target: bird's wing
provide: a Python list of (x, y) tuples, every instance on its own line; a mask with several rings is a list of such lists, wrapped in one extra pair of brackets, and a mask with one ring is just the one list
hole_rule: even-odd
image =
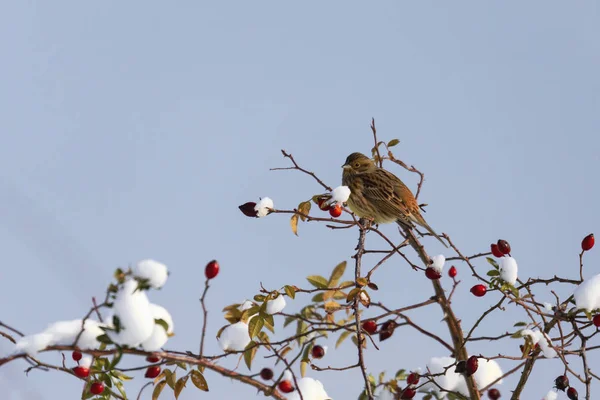
[(400, 185), (405, 186), (399, 179), (392, 174), (382, 169), (378, 169), (373, 174), (365, 174), (362, 176), (364, 185), (363, 192), (368, 199), (383, 211), (387, 213), (393, 213), (399, 216), (408, 214), (409, 213), (406, 205), (400, 192), (396, 187)]

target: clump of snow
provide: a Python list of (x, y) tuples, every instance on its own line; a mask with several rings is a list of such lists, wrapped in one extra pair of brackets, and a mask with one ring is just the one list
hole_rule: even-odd
[(293, 392), (286, 395), (287, 400), (300, 400), (300, 396), (298, 392), (301, 392), (303, 400), (326, 400), (331, 399), (326, 392), (321, 382), (309, 377), (305, 377), (298, 380), (298, 389)]
[(331, 191), (331, 198), (328, 203), (337, 203), (341, 204), (347, 202), (351, 193), (351, 192), (348, 186), (339, 186), (337, 187)]
[(268, 215), (270, 209), (273, 209), (274, 207), (273, 201), (268, 197), (263, 197), (259, 201), (254, 208), (254, 209), (257, 213), (257, 217), (263, 217), (267, 215)]
[(133, 271), (133, 276), (143, 279), (148, 279), (150, 286), (156, 289), (160, 288), (165, 284), (168, 277), (168, 271), (166, 265), (156, 261), (149, 259), (140, 261), (134, 266)]
[(546, 310), (552, 312), (553, 312), (553, 310), (554, 306), (550, 303), (548, 302), (544, 302), (543, 304)]
[(516, 260), (512, 257), (502, 257), (500, 261), (500, 269), (499, 267), (500, 274), (500, 278), (505, 282), (509, 284), (514, 286), (517, 280), (518, 270), (517, 264)]
[(79, 362), (79, 365), (86, 368), (90, 368), (90, 367), (92, 363), (92, 357), (88, 355), (84, 355)]
[(432, 257), (432, 262), (431, 267), (440, 273), (442, 272), (445, 262), (445, 256), (441, 254)]
[(282, 380), (286, 380), (293, 381), (293, 375), (289, 369), (286, 369), (283, 374), (282, 376)]
[(544, 333), (538, 329), (534, 330), (526, 329), (521, 331), (522, 336), (528, 336), (531, 338), (533, 345), (539, 344), (540, 348), (542, 352), (546, 358), (553, 358), (557, 357), (557, 354), (553, 347), (551, 346), (549, 337)]
[(546, 395), (543, 400), (555, 400), (559, 397), (558, 396), (557, 392), (550, 390)]
[(110, 339), (115, 343), (132, 347), (136, 347), (148, 339), (152, 335), (155, 325), (154, 319), (146, 293), (141, 290), (137, 290), (138, 282), (133, 279), (128, 279), (119, 290), (116, 295), (112, 310), (113, 312), (108, 321), (114, 323), (114, 317), (118, 318), (121, 328), (119, 332), (109, 330), (106, 332)]
[(600, 274), (598, 274), (589, 279), (586, 280), (577, 287), (574, 292), (574, 298), (578, 309), (582, 309), (586, 310), (590, 312), (595, 309), (600, 308)]
[(254, 306), (254, 304), (253, 302), (249, 300), (245, 300), (238, 308), (240, 311), (244, 311), (248, 309), (249, 309)]
[[(451, 357), (433, 357), (427, 365), (432, 374), (444, 374), (433, 378), (436, 383), (445, 390), (458, 392), (468, 397), (468, 391), (465, 379), (463, 375), (455, 372), (455, 368), (451, 367), (446, 370), (447, 367), (455, 363), (455, 359)], [(487, 360), (480, 358), (478, 368), (474, 375), (474, 379), (479, 387), (484, 387), (502, 376), (502, 371), (496, 360)], [(430, 392), (434, 392), (443, 397), (443, 392), (439, 394), (439, 387), (429, 381), (421, 387), (420, 391)], [(496, 383), (501, 384), (503, 380), (500, 380)]]
[[(29, 355), (34, 356), (40, 351), (49, 346), (56, 345), (73, 345), (82, 328), (82, 319), (56, 322), (48, 326), (43, 332), (22, 337), (16, 342), (15, 349), (16, 352), (24, 352)], [(97, 349), (102, 344), (95, 339), (104, 333), (100, 326), (103, 326), (95, 320), (87, 319), (84, 325), (84, 329), (76, 344), (80, 349)]]
[(172, 335), (174, 327), (172, 318), (169, 312), (164, 307), (154, 304), (150, 304), (150, 310), (154, 319), (157, 320), (161, 319), (165, 321), (168, 326), (168, 330), (165, 331), (164, 327), (156, 323), (152, 332), (151, 336), (142, 343), (142, 348), (146, 351), (157, 351), (161, 349), (169, 339), (169, 335)]
[(266, 307), (266, 312), (269, 314), (275, 314), (281, 312), (285, 307), (286, 306), (286, 302), (284, 298), (280, 293), (276, 298), (268, 301)]
[(224, 351), (240, 351), (244, 350), (251, 340), (248, 331), (248, 324), (240, 321), (227, 327), (223, 330), (218, 340), (221, 347)]

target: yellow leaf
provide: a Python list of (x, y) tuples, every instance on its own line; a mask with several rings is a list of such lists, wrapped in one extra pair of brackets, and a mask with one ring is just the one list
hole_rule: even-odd
[(207, 382), (203, 375), (203, 374), (196, 370), (192, 370), (191, 375), (192, 383), (200, 390), (208, 392), (209, 390)]
[(293, 233), (298, 237), (297, 228), (299, 216), (296, 214), (294, 214), (291, 218), (290, 222)]
[(347, 263), (347, 261), (343, 261), (334, 268), (332, 272), (331, 276), (329, 280), (329, 287), (335, 287), (338, 283), (340, 279), (343, 275), (345, 271)]
[(185, 386), (188, 378), (188, 376), (187, 376), (180, 378), (177, 382), (175, 386), (174, 393), (175, 399), (179, 399), (178, 398), (181, 392)]
[[(311, 205), (310, 201), (307, 201), (300, 203), (298, 207), (298, 211), (303, 214), (308, 215), (310, 211), (311, 207)], [(299, 216), (302, 221), (305, 221), (307, 217), (303, 216)]]
[(164, 380), (160, 382), (155, 386), (155, 387), (152, 394), (152, 400), (157, 400), (165, 385), (166, 385), (166, 381)]

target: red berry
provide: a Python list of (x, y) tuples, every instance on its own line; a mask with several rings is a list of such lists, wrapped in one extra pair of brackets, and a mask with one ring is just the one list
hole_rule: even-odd
[(427, 267), (425, 271), (425, 273), (426, 277), (432, 280), (435, 280), (440, 278), (441, 276), (440, 272), (436, 269), (432, 267)]
[(400, 399), (413, 399), (416, 394), (416, 390), (412, 388), (406, 387), (402, 392)]
[(451, 267), (448, 272), (449, 277), (453, 278), (456, 277), (457, 273), (457, 270), (455, 266), (451, 266)]
[(478, 358), (475, 356), (470, 356), (466, 363), (466, 369), (467, 375), (471, 375), (473, 374), (477, 371), (478, 367)]
[(145, 375), (146, 378), (151, 378), (151, 379), (155, 378), (160, 374), (161, 370), (162, 369), (158, 366), (152, 366), (147, 368)]
[(393, 334), (396, 327), (396, 322), (393, 320), (388, 320), (381, 325), (381, 327), (379, 335), (379, 340), (382, 341), (389, 339), (392, 335)]
[(409, 374), (407, 378), (407, 383), (410, 385), (417, 385), (420, 379), (420, 378), (419, 374), (412, 372), (414, 373)]
[(218, 275), (220, 267), (218, 262), (216, 260), (212, 260), (206, 265), (205, 270), (205, 275), (208, 279), (212, 279), (216, 277)]
[(491, 400), (496, 400), (500, 399), (501, 395), (498, 389), (494, 388), (493, 388), (489, 390), (487, 394), (488, 394), (488, 398)]
[(377, 323), (374, 321), (376, 320), (366, 320), (368, 321), (364, 321), (362, 325), (362, 329), (372, 335), (373, 334), (377, 331)]
[(273, 371), (269, 368), (264, 368), (260, 371), (260, 375), (263, 380), (267, 380), (267, 381), (272, 379), (274, 375)]
[(289, 380), (282, 380), (278, 385), (279, 390), (284, 393), (290, 393), (294, 391), (294, 388), (292, 382)]
[(567, 389), (567, 395), (570, 400), (578, 400), (578, 393), (576, 389), (572, 387), (569, 387), (568, 391)]
[(148, 357), (147, 355), (146, 361), (152, 363), (156, 363), (160, 361), (162, 359), (159, 356), (155, 355), (149, 355)]
[(320, 198), (317, 200), (319, 208), (320, 209), (324, 211), (328, 211), (331, 207), (328, 203), (327, 205), (327, 199), (325, 198)]
[(243, 214), (249, 217), (257, 217), (257, 212), (255, 209), (256, 203), (254, 202), (248, 202), (238, 207)]
[(95, 383), (94, 381), (90, 387), (90, 392), (95, 395), (99, 395), (99, 394), (103, 393), (104, 389), (104, 385), (102, 382), (98, 382), (96, 381)]
[(500, 258), (498, 257), (502, 257), (504, 255), (499, 249), (497, 244), (491, 244), (491, 251), (494, 256)]
[(335, 218), (339, 217), (342, 213), (342, 209), (341, 205), (337, 204), (336, 205), (330, 208), (329, 211), (330, 215)]
[(81, 366), (78, 366), (73, 368), (73, 371), (76, 376), (80, 378), (87, 378), (89, 375), (89, 368)]
[(511, 249), (510, 244), (505, 240), (499, 239), (497, 243), (498, 249), (503, 255), (506, 255), (510, 253)]
[(569, 380), (567, 376), (566, 375), (562, 375), (555, 378), (555, 385), (556, 389), (563, 391), (565, 391), (566, 388), (569, 387)]
[(318, 345), (316, 345), (312, 347), (311, 353), (313, 358), (318, 359), (322, 358), (325, 354), (325, 350), (322, 346)]
[(474, 285), (471, 289), (471, 293), (477, 297), (482, 297), (486, 294), (487, 290), (487, 288), (482, 284), (476, 284), (478, 285)]
[(72, 354), (72, 359), (75, 361), (80, 361), (82, 357), (82, 353), (78, 351), (73, 351)]
[(587, 251), (591, 249), (594, 245), (595, 241), (593, 233), (586, 236), (582, 241), (582, 245), (581, 243), (582, 249), (583, 251)]

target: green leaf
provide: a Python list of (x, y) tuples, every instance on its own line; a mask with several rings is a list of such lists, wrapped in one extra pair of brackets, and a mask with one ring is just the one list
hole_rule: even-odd
[(176, 381), (176, 372), (174, 372), (168, 369), (165, 369), (164, 371), (165, 375), (165, 379), (170, 388), (174, 390)]
[(499, 267), (499, 266), (496, 261), (492, 258), (490, 257), (486, 257), (486, 259), (494, 268), (498, 269)]
[(113, 358), (107, 369), (108, 370), (113, 370), (115, 366), (119, 363), (122, 357), (123, 353), (120, 347), (118, 350), (118, 351)]
[(118, 381), (113, 383), (115, 384), (115, 385), (119, 391), (122, 396), (122, 397), (127, 398), (127, 396), (122, 382)]
[(253, 338), (257, 336), (264, 326), (264, 319), (260, 316), (256, 316), (250, 320), (248, 324), (248, 331), (250, 338)]
[(336, 287), (339, 282), (345, 271), (347, 265), (347, 261), (342, 261), (344, 262), (339, 263), (333, 270), (328, 283), (328, 287)]
[(350, 331), (344, 331), (339, 337), (336, 342), (335, 347), (336, 348), (338, 348), (341, 344), (352, 332)]
[(259, 302), (263, 302), (266, 298), (266, 296), (262, 295), (258, 294), (260, 295), (256, 295), (253, 297), (254, 301)]
[(159, 397), (166, 383), (165, 379), (157, 384), (156, 385), (153, 391), (152, 396), (152, 400), (157, 400)]
[(187, 375), (179, 379), (175, 385), (174, 393), (175, 399), (179, 399), (178, 398), (181, 392), (185, 386), (188, 379), (188, 377)]
[(397, 139), (393, 139), (388, 142), (387, 147), (391, 147), (395, 146), (401, 142)]
[(355, 288), (351, 290), (347, 296), (346, 300), (348, 303), (352, 302), (361, 290), (361, 288)]
[(247, 366), (249, 370), (251, 370), (251, 366), (253, 359), (255, 356), (258, 349), (258, 347), (254, 341), (252, 341), (246, 346), (246, 350), (244, 352), (244, 359)]
[(167, 332), (169, 331), (169, 327), (167, 323), (164, 319), (155, 319), (155, 323), (158, 325), (159, 325), (165, 329), (165, 332)]
[(527, 326), (527, 323), (525, 322), (518, 322), (513, 325), (515, 327)]
[(396, 380), (405, 380), (407, 377), (406, 371), (405, 369), (401, 369), (397, 371), (395, 375)]
[(324, 300), (324, 292), (320, 292), (313, 296), (312, 301), (313, 302), (323, 302)]
[(515, 339), (523, 337), (522, 335), (522, 331), (520, 330), (514, 333), (509, 337), (514, 338), (515, 338)]
[(111, 371), (111, 372), (114, 377), (122, 381), (128, 381), (133, 379), (133, 377), (126, 375), (123, 372), (116, 370)]
[(295, 299), (295, 294), (296, 292), (295, 288), (289, 285), (286, 285), (284, 288), (285, 292), (291, 299)]
[(272, 315), (266, 314), (264, 317), (264, 325), (267, 329), (273, 333), (275, 333), (274, 326), (274, 319)]
[(293, 316), (289, 316), (285, 318), (284, 322), (283, 327), (285, 327), (296, 320), (297, 319)]
[(308, 281), (310, 283), (317, 288), (322, 289), (326, 289), (328, 286), (328, 281), (324, 277), (317, 275), (311, 275), (306, 278)]
[(499, 271), (494, 269), (495, 270), (491, 270), (487, 272), (487, 275), (491, 277), (495, 276), (499, 276), (500, 275)]
[(298, 214), (294, 214), (291, 218), (290, 221), (290, 225), (293, 232), (296, 236), (298, 236), (297, 229), (298, 224), (299, 216)]
[[(306, 323), (302, 320), (298, 320), (297, 323), (296, 335), (299, 335), (303, 333), (306, 329)], [(299, 345), (303, 344), (304, 340), (305, 342), (305, 337), (303, 336), (299, 336), (297, 339)]]
[(195, 370), (192, 370), (191, 375), (192, 383), (199, 389), (203, 391), (208, 392), (209, 390), (207, 382), (203, 375), (199, 371)]
[(308, 362), (304, 361), (301, 361), (300, 365), (301, 377), (305, 377), (306, 373), (307, 365), (308, 367)]
[(366, 286), (368, 285), (368, 281), (367, 279), (363, 277), (360, 277), (356, 279), (356, 283), (362, 287)]
[(111, 339), (109, 338), (107, 334), (102, 334), (95, 339), (101, 343), (110, 344), (112, 344), (113, 343)]

